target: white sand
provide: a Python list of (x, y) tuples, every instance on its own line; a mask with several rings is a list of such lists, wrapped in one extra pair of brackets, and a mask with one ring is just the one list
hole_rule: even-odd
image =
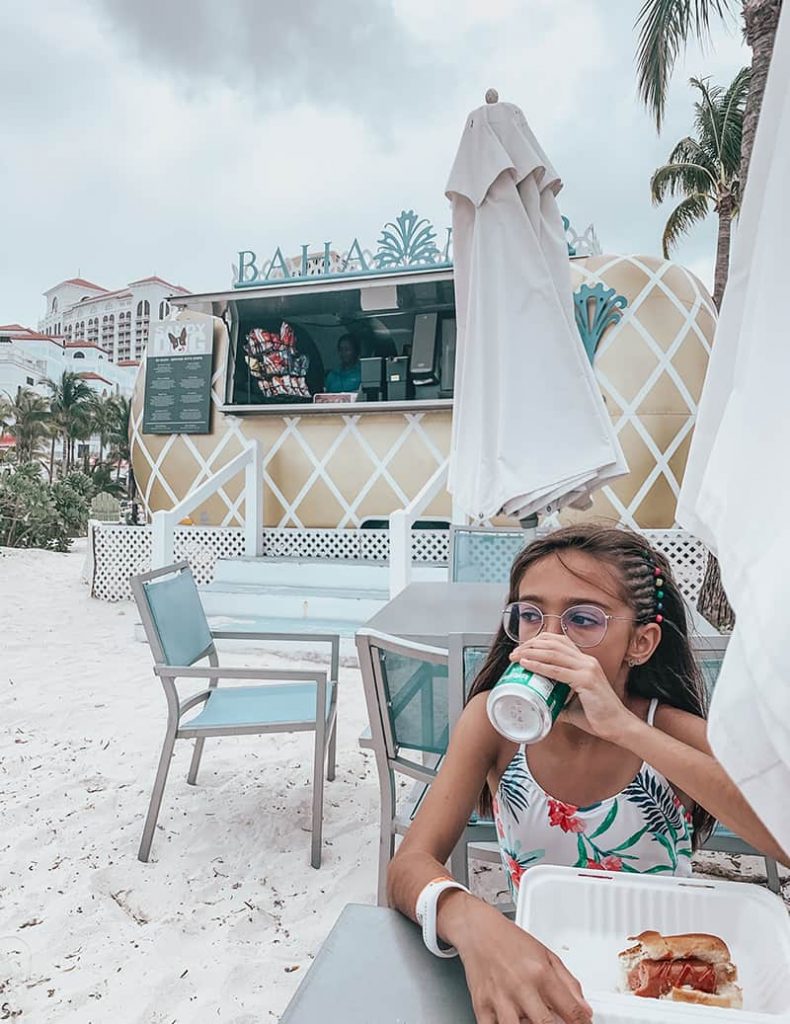
[[(326, 785), (323, 866), (318, 872), (309, 866), (312, 733), (207, 741), (197, 788), (185, 784), (191, 743), (178, 742), (149, 863), (141, 864), (135, 856), (166, 722), (166, 703), (146, 646), (133, 640), (134, 605), (92, 601), (80, 579), (81, 555), (4, 550), (0, 556), (0, 698), (3, 711), (0, 738), (0, 1017), (22, 1010), (20, 1022), (94, 1024), (189, 1024), (217, 1020), (243, 1024), (277, 1019), (345, 903), (375, 901), (378, 794), (372, 758), (357, 749), (357, 739), (367, 722), (358, 671), (341, 669), (337, 779)], [(285, 659), (250, 651), (230, 663), (283, 665)]]
[[(185, 784), (191, 743), (178, 742), (149, 864), (138, 863), (136, 852), (165, 725), (165, 700), (146, 646), (133, 640), (134, 605), (92, 601), (80, 579), (81, 545), (69, 554), (0, 550), (0, 930), (0, 1019), (41, 1024), (196, 1024), (211, 1021), (246, 1024), (277, 1020), (345, 903), (375, 901), (379, 793), (372, 758), (356, 746), (367, 719), (358, 671), (341, 669), (337, 780), (326, 787), (323, 866), (318, 872), (309, 867), (312, 734), (208, 740), (197, 788)], [(284, 658), (252, 652), (224, 660), (237, 664), (290, 665)], [(480, 889), (492, 895), (503, 889), (500, 869), (484, 866), (479, 877)], [(716, 873), (731, 873), (732, 858), (706, 856)]]

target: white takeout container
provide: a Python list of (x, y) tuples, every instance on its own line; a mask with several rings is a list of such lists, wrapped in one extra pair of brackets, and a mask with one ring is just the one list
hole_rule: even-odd
[[(627, 1024), (641, 1021), (668, 1024), (728, 1022), (734, 1024), (783, 1024), (790, 1021), (790, 917), (780, 898), (752, 884), (694, 878), (669, 878), (537, 865), (522, 875), (515, 922), (551, 949), (578, 979), (595, 1013), (594, 1024)], [(629, 938), (648, 929), (667, 934), (692, 932), (716, 934), (728, 944), (743, 993), (743, 1010), (706, 1007), (638, 997), (619, 991), (623, 979), (617, 954), (631, 944)]]

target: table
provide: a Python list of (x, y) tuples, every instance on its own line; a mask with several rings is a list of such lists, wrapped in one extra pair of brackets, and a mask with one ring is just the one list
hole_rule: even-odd
[(348, 905), (342, 912), (281, 1018), (281, 1024), (476, 1024), (461, 962), (457, 959), (446, 960), (435, 957), (423, 945), (419, 928), (396, 911), (379, 907)]
[[(508, 584), (444, 582), (413, 582), (390, 601), (366, 623), (365, 627), (412, 641), (446, 648), (450, 634), (487, 634), (493, 639), (507, 600)], [(721, 634), (688, 602), (686, 606), (694, 649), (703, 651), (714, 650), (723, 652), (729, 637)]]
[(366, 623), (365, 627), (412, 641), (446, 648), (449, 635), (453, 633), (485, 633), (493, 637), (498, 627), (503, 609), (507, 601), (508, 584), (445, 582), (412, 582)]

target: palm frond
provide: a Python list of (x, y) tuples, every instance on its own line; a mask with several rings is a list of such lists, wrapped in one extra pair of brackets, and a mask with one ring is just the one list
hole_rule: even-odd
[(710, 84), (710, 78), (701, 79), (692, 77), (688, 83), (700, 93), (700, 100), (695, 103), (695, 117), (694, 122), (699, 143), (702, 149), (709, 152), (713, 163), (719, 165), (721, 161), (721, 101), (724, 91), (721, 86)]
[(745, 66), (736, 76), (723, 95), (721, 104), (722, 114), (722, 162), (730, 175), (739, 174), (744, 114), (751, 81), (751, 69)]
[(723, 18), (732, 11), (733, 0), (644, 0), (636, 21), (639, 34), (636, 60), (637, 64), (639, 96), (655, 119), (657, 130), (661, 128), (670, 78), (679, 54), (684, 50), (689, 38), (692, 34), (703, 43), (709, 39), (711, 17)]
[(705, 219), (709, 211), (709, 197), (704, 194), (693, 194), (682, 201), (672, 212), (667, 220), (662, 237), (662, 248), (664, 257), (669, 258), (670, 249), (677, 245), (681, 238), (685, 234), (696, 224)]
[(711, 200), (715, 198), (716, 181), (712, 179), (707, 168), (693, 163), (685, 163), (677, 162), (664, 165), (655, 171), (650, 181), (651, 198), (654, 205), (658, 205), (669, 196), (695, 194), (706, 194)]

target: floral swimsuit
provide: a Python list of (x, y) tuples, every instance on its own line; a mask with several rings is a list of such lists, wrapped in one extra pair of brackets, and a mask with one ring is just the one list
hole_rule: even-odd
[[(578, 807), (555, 800), (542, 789), (530, 772), (525, 747), (521, 746), (503, 773), (493, 803), (494, 814), (502, 859), (515, 895), (525, 869), (540, 863), (636, 873), (689, 876), (691, 872), (691, 819), (666, 779), (645, 762), (628, 787), (617, 795), (587, 807)], [(652, 726), (658, 701), (652, 700), (646, 722)]]

